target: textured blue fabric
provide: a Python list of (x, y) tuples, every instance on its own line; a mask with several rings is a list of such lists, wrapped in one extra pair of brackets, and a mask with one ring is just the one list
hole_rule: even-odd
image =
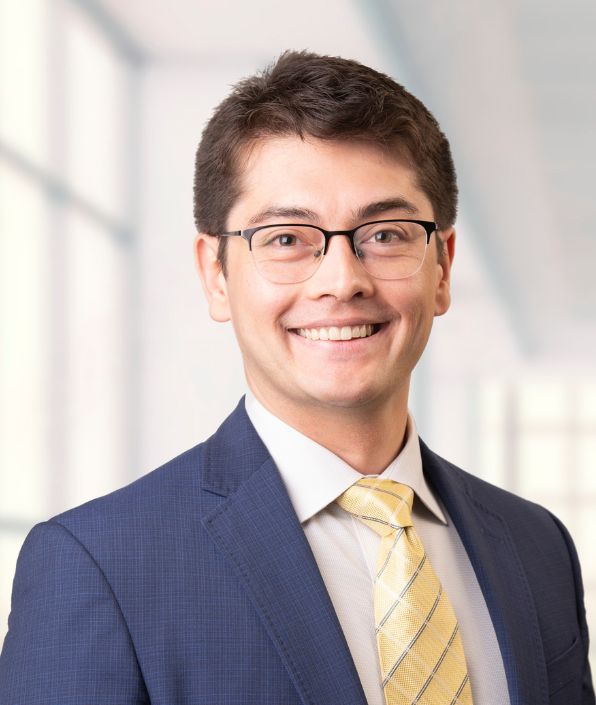
[[(308, 544), (274, 464), (249, 421), (242, 403), (213, 437), (127, 487), (58, 516), (34, 528), (25, 541), (18, 561), (8, 633), (0, 657), (0, 705), (128, 705), (136, 702), (157, 705), (365, 705), (365, 698), (342, 632)], [(594, 705), (594, 698), (587, 661), (587, 635), (579, 566), (572, 542), (563, 526), (543, 509), (474, 478), (422, 447), (424, 473), (446, 506), (467, 549), (489, 607), (504, 658), (512, 705)]]

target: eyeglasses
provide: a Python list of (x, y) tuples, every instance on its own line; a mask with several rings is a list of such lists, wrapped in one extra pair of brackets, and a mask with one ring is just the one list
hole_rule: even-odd
[(259, 226), (243, 230), (220, 233), (219, 237), (240, 236), (248, 242), (250, 251), (257, 269), (262, 276), (273, 283), (300, 283), (311, 277), (319, 267), (328, 248), (330, 238), (337, 235), (348, 236), (353, 252), (367, 272), (375, 278), (385, 280), (397, 280), (412, 276), (421, 268), (432, 233), (437, 230), (436, 222), (398, 219), (394, 220), (383, 220), (365, 223), (351, 230), (328, 231), (313, 225), (297, 224), (282, 224)]

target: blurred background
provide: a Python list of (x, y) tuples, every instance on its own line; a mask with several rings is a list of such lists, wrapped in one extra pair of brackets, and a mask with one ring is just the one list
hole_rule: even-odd
[(532, 0), (451, 0), (326, 0), (229, 2), (204, 0), (0, 0), (0, 642), (5, 634), (16, 556), (32, 524), (131, 481), (211, 434), (244, 391), (243, 371), (230, 326), (210, 321), (193, 264), (192, 177), (194, 152), (206, 119), (235, 81), (263, 67), (287, 47), (355, 58), (393, 76), (429, 105), (451, 141), (460, 181), (461, 199), (452, 311), (437, 321), (430, 345), (415, 374), (412, 405), (421, 435), (435, 451), (483, 478), (547, 506), (565, 522), (575, 538), (583, 565), (589, 621), (596, 641), (596, 565), (593, 537), (596, 533), (596, 205), (596, 4), (583, 0), (554, 3)]

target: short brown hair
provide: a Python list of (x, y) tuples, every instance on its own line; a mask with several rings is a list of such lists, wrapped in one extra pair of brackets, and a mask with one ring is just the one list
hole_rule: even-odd
[[(194, 182), (194, 220), (199, 231), (215, 235), (226, 230), (228, 215), (240, 193), (239, 157), (242, 149), (256, 139), (272, 136), (291, 135), (331, 140), (360, 139), (404, 156), (417, 175), (418, 185), (431, 202), (439, 229), (450, 227), (455, 220), (457, 207), (457, 188), (455, 171), (448, 141), (430, 111), (403, 87), (387, 76), (355, 61), (305, 52), (287, 51), (266, 69), (237, 83), (230, 94), (215, 110), (204, 130), (196, 155)], [(225, 272), (225, 238), (220, 238), (219, 258)]]

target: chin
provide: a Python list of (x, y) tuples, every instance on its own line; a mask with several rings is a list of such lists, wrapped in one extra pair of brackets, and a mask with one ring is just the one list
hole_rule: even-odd
[(340, 409), (360, 408), (371, 404), (378, 403), (384, 395), (383, 395), (379, 389), (367, 388), (350, 389), (345, 386), (339, 388), (313, 391), (309, 394), (320, 406), (333, 407)]

